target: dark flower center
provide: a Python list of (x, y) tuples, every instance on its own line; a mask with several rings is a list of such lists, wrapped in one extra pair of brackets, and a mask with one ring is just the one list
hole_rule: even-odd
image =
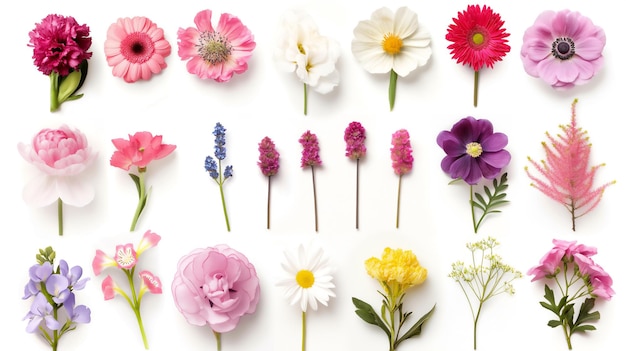
[(564, 60), (570, 59), (575, 53), (575, 46), (574, 42), (571, 38), (565, 37), (559, 37), (561, 38), (556, 38), (554, 42), (552, 43), (552, 47), (551, 52), (553, 56), (559, 59)]
[(231, 54), (232, 46), (227, 38), (217, 32), (203, 32), (200, 36), (198, 54), (207, 62), (213, 65), (219, 64), (225, 62)]
[(483, 48), (488, 43), (489, 39), (489, 34), (484, 28), (476, 27), (468, 33), (468, 43), (471, 49), (477, 50)]
[(140, 32), (130, 33), (126, 38), (124, 38), (120, 45), (120, 50), (123, 56), (131, 63), (144, 63), (150, 59), (155, 51), (154, 43), (146, 33)]

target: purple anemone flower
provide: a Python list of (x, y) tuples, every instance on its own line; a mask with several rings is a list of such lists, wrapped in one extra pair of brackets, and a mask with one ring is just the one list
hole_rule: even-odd
[(508, 137), (502, 133), (494, 133), (492, 123), (485, 119), (479, 119), (469, 116), (458, 121), (450, 131), (441, 131), (437, 137), (437, 143), (444, 151), (446, 155), (441, 162), (441, 169), (453, 179), (462, 179), (469, 185), (476, 185), (482, 177), (493, 180), (510, 161), (511, 157), (510, 153), (504, 149), (508, 142)]

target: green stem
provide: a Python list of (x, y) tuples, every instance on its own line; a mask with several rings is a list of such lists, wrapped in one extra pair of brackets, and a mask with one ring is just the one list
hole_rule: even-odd
[[(480, 220), (477, 225), (474, 208), (474, 201), (473, 196), (474, 194), (473, 189), (473, 185), (470, 185), (470, 198), (471, 214), (473, 223), (474, 233), (477, 233), (478, 229), (478, 225), (480, 224)], [(482, 217), (481, 220), (482, 222)]]
[(479, 74), (479, 70), (476, 70), (474, 73), (474, 95), (473, 102), (475, 108), (477, 106), (478, 96), (478, 90)]
[(359, 229), (359, 158), (357, 158), (356, 161), (356, 229)]
[(476, 315), (474, 320), (473, 329), (473, 340), (474, 350), (478, 349), (477, 348), (477, 326), (483, 303), (483, 300), (481, 300), (478, 307)]
[(213, 330), (213, 333), (215, 337), (216, 341), (216, 345), (217, 351), (221, 351), (221, 333), (217, 332)]
[(397, 79), (398, 77), (396, 72), (392, 69), (390, 73), (389, 92), (389, 97), (390, 111), (393, 110), (395, 103), (396, 91)]
[(402, 175), (399, 175), (398, 187), (397, 196), (397, 203), (396, 224), (396, 228), (399, 228), (400, 209), (400, 203), (401, 185)]
[[(60, 340), (59, 332), (56, 330), (54, 330), (53, 333), (53, 341), (51, 345), (52, 349), (52, 351), (56, 351), (58, 346), (59, 338)], [(53, 305), (53, 318), (56, 320), (58, 320), (58, 305), (54, 304)]]
[(565, 336), (568, 348), (570, 350), (572, 349), (571, 338), (571, 334), (568, 333), (567, 325), (567, 321), (564, 319), (563, 318), (562, 325)]
[(58, 94), (59, 79), (58, 73), (53, 71), (54, 72), (51, 72), (49, 76), (50, 82), (50, 112), (52, 112), (56, 111), (59, 107)]
[(302, 351), (305, 351), (306, 349), (306, 313), (304, 310), (302, 313)]
[(57, 207), (58, 227), (58, 235), (61, 236), (63, 235), (63, 200), (62, 202), (61, 198), (58, 198), (57, 203)]
[(227, 228), (227, 231), (230, 232), (230, 225), (226, 207), (225, 196), (224, 197), (223, 185), (220, 183), (219, 187), (220, 191), (220, 193), (223, 209), (224, 214)]
[(267, 200), (267, 229), (270, 229), (270, 199), (271, 181), (271, 176), (268, 176), (268, 181)]
[(138, 175), (139, 181), (139, 198), (138, 202), (133, 218), (130, 229), (131, 232), (134, 231), (138, 220), (144, 208), (146, 203), (146, 198), (145, 181), (145, 169), (139, 169)]
[(134, 266), (131, 270), (124, 269), (125, 273), (126, 273), (129, 284), (132, 297), (132, 301), (131, 306), (135, 314), (142, 337), (143, 342), (145, 349), (149, 349), (147, 338), (143, 324), (141, 316), (140, 309), (141, 298), (137, 297), (133, 276), (134, 278)]
[(315, 230), (317, 233), (318, 229), (318, 220), (317, 201), (316, 190), (315, 173), (314, 166), (311, 166), (312, 176), (313, 191), (314, 205), (315, 226)]
[(304, 114), (306, 117), (308, 110), (308, 98), (307, 89), (307, 85), (305, 82), (303, 91), (304, 97)]

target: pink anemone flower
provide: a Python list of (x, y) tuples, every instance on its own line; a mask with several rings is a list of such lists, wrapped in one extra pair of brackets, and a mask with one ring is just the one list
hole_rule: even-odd
[(186, 66), (189, 73), (194, 74), (203, 79), (212, 79), (218, 82), (226, 82), (230, 80), (234, 73), (240, 74), (245, 72), (248, 68), (247, 62), (251, 56), (256, 44), (252, 33), (237, 17), (227, 13), (221, 14), (217, 27), (213, 28), (211, 21), (212, 11), (207, 9), (199, 12), (194, 19), (196, 27), (178, 28), (178, 54), (183, 61), (188, 61)]
[(113, 75), (122, 78), (128, 83), (132, 83), (141, 79), (147, 80), (167, 67), (165, 59), (171, 52), (171, 46), (164, 36), (164, 31), (149, 19), (145, 17), (137, 17), (129, 18), (118, 18), (116, 23), (111, 24), (107, 32), (107, 38), (104, 43), (107, 62), (109, 66), (113, 67)]
[(603, 65), (603, 57), (602, 52), (606, 42), (606, 37), (603, 29), (593, 24), (591, 20), (577, 12), (563, 10), (558, 12), (552, 11), (545, 11), (539, 15), (533, 25), (525, 31), (521, 51), (521, 58), (525, 71), (531, 76), (542, 79), (556, 89), (565, 89), (587, 83)]

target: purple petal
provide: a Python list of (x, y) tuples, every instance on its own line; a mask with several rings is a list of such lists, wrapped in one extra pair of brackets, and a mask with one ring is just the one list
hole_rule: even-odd
[(481, 155), (479, 159), (486, 164), (493, 167), (498, 168), (503, 168), (508, 165), (511, 159), (511, 156), (509, 152), (505, 150), (501, 150), (496, 152), (485, 152)]
[(458, 179), (461, 178), (466, 179), (470, 171), (472, 160), (471, 156), (467, 155), (456, 159), (450, 163), (449, 172), (450, 176), (454, 179)]
[(479, 164), (476, 160), (472, 158), (470, 164), (470, 166), (469, 171), (467, 175), (464, 179), (467, 184), (474, 185), (478, 183), (478, 182), (483, 176), (481, 168)]
[(487, 179), (493, 179), (501, 172), (501, 168), (497, 167), (494, 167), (488, 164), (482, 160), (477, 161), (478, 167), (479, 167), (483, 177)]
[(495, 133), (482, 139), (480, 143), (483, 150), (483, 152), (493, 152), (501, 150), (508, 144), (508, 138), (506, 134), (502, 133)]
[(478, 133), (475, 133), (474, 123), (475, 124), (477, 120), (470, 116), (463, 119), (454, 124), (451, 130), (451, 133), (456, 136), (460, 143), (465, 144), (478, 140), (476, 138)]
[(453, 157), (457, 157), (461, 156), (466, 153), (466, 147), (464, 144), (460, 144), (458, 139), (454, 139), (456, 140), (447, 140), (443, 142), (443, 146), (442, 147), (445, 153), (449, 156)]

